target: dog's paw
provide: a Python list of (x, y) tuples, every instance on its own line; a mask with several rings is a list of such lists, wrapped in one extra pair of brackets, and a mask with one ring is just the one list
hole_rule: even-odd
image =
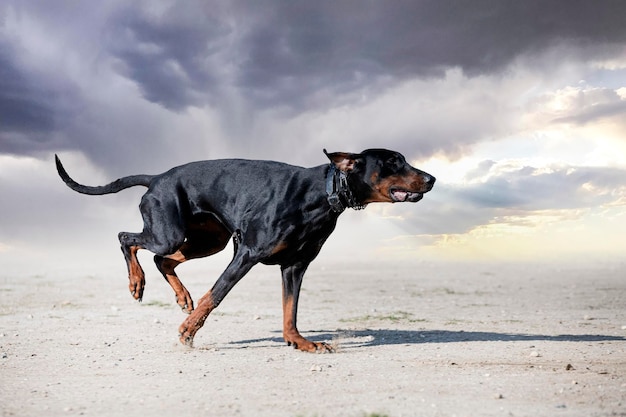
[(135, 273), (130, 272), (129, 277), (129, 290), (133, 298), (141, 302), (143, 296), (145, 284), (145, 278), (142, 271), (140, 270)]
[(191, 314), (194, 310), (194, 304), (189, 294), (186, 294), (184, 298), (176, 296), (176, 300), (177, 304), (178, 304), (183, 312), (187, 314)]
[(193, 348), (193, 341), (195, 333), (192, 329), (192, 328), (187, 325), (187, 319), (179, 328), (179, 339), (180, 343), (191, 348), (192, 346)]
[(301, 337), (297, 340), (287, 341), (287, 345), (299, 350), (306, 352), (315, 353), (335, 353), (335, 348), (329, 344), (322, 342), (313, 342)]
[(335, 348), (329, 344), (323, 342), (321, 343), (314, 343), (316, 348), (316, 352), (319, 353), (333, 353), (335, 352)]
[(181, 343), (182, 344), (190, 348), (193, 348), (193, 336), (181, 334), (179, 334), (179, 339)]
[(143, 293), (144, 292), (145, 280), (131, 280), (129, 284), (129, 290), (131, 294), (132, 297), (136, 300), (140, 302), (142, 301)]

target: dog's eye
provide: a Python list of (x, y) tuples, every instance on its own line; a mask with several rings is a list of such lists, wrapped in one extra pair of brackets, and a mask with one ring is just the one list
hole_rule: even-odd
[(390, 168), (401, 168), (403, 164), (403, 160), (402, 162), (399, 157), (394, 155), (395, 156), (389, 157), (386, 161), (386, 166), (388, 166)]

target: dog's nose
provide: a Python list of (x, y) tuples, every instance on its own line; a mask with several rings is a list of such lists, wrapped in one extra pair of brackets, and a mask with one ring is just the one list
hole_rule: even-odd
[(433, 187), (436, 180), (437, 179), (433, 176), (429, 174), (425, 173), (422, 174), (424, 186), (427, 187), (427, 191), (430, 191)]

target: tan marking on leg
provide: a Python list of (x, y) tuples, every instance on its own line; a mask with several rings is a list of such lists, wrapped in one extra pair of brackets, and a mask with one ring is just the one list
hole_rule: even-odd
[(200, 299), (196, 308), (179, 327), (179, 339), (181, 343), (190, 347), (193, 347), (193, 338), (196, 333), (204, 324), (206, 319), (210, 313), (215, 308), (213, 302), (211, 290)]
[(294, 323), (293, 316), (294, 301), (293, 296), (283, 296), (283, 336), (285, 341), (288, 345), (305, 352), (331, 353), (335, 350), (329, 345), (325, 343), (313, 342), (301, 336)]
[(130, 249), (129, 276), (129, 289), (133, 297), (137, 300), (141, 301), (145, 285), (145, 275), (143, 270), (137, 259), (137, 251), (142, 248), (138, 246), (132, 246), (128, 249)]
[(161, 262), (160, 268), (165, 278), (175, 293), (177, 304), (181, 307), (182, 311), (190, 314), (194, 309), (194, 304), (189, 292), (180, 280), (174, 270), (175, 267), (186, 260), (183, 254), (179, 250), (176, 253), (166, 256)]
[(184, 262), (188, 260), (185, 256), (181, 251), (182, 250), (178, 250), (178, 251), (170, 255), (165, 256), (165, 258), (175, 261), (179, 263), (180, 263)]
[(274, 255), (288, 248), (288, 246), (286, 242), (281, 242), (278, 244), (272, 249), (271, 254), (272, 255)]

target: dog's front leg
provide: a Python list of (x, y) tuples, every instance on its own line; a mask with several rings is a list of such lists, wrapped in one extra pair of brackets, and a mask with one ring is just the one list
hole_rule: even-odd
[(181, 343), (191, 347), (193, 344), (193, 339), (196, 333), (204, 324), (206, 319), (212, 310), (216, 308), (235, 285), (256, 263), (245, 248), (240, 247), (229, 265), (216, 282), (211, 290), (200, 299), (196, 308), (179, 327), (179, 339)]
[(301, 336), (297, 328), (297, 314), (299, 294), (304, 274), (308, 265), (300, 263), (292, 266), (281, 266), (283, 287), (283, 336), (288, 345), (292, 345), (297, 349), (308, 352), (321, 352), (319, 353), (333, 352), (334, 350), (331, 346), (323, 342), (313, 342)]

